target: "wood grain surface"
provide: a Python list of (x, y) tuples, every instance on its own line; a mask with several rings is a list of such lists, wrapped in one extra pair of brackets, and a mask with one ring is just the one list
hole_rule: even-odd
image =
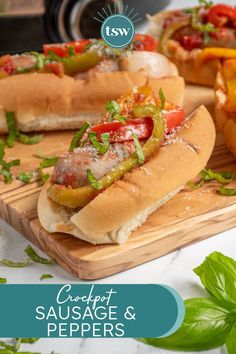
[[(236, 197), (220, 196), (217, 192), (218, 185), (214, 182), (204, 185), (200, 190), (193, 190), (185, 189), (148, 218), (145, 224), (133, 233), (125, 245), (102, 245), (94, 246), (70, 236), (63, 234), (49, 234), (41, 227), (37, 217), (36, 207), (38, 197), (41, 187), (36, 180), (26, 185), (17, 180), (8, 185), (0, 181), (0, 216), (59, 263), (65, 269), (82, 279), (98, 279), (125, 270), (166, 254), (170, 252), (206, 238), (220, 232), (236, 226)], [(28, 146), (17, 143), (13, 149), (7, 149), (6, 159), (21, 158), (21, 166), (11, 169), (15, 173), (22, 171), (29, 171), (38, 167), (40, 160), (33, 155), (39, 152), (49, 155), (58, 155), (67, 149), (73, 133), (69, 132), (46, 133), (44, 140), (38, 145)], [(221, 136), (218, 136), (215, 148), (208, 166), (214, 169), (236, 171), (236, 161), (227, 149)], [(186, 92), (185, 108), (188, 113), (200, 104), (204, 103), (211, 112), (213, 112), (213, 89), (188, 86)], [(232, 186), (236, 187), (236, 183), (232, 182)]]

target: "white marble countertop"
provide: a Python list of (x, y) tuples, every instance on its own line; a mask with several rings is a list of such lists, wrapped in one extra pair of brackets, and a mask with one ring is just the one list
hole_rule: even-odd
[[(214, 251), (219, 251), (236, 259), (236, 228), (193, 245), (137, 267), (119, 274), (107, 278), (98, 282), (103, 284), (116, 283), (123, 283), (127, 284), (140, 283), (161, 283), (169, 285), (175, 288), (185, 298), (203, 296), (207, 295), (197, 278), (192, 269), (199, 265), (207, 255)], [(116, 354), (169, 354), (174, 352), (158, 349), (146, 346), (132, 339), (42, 339), (29, 348), (29, 345), (22, 346), (22, 349), (29, 350), (39, 351), (43, 354), (49, 354), (53, 351), (59, 354), (101, 354), (105, 353)], [(40, 276), (44, 273), (50, 273), (54, 275), (54, 278), (46, 280), (47, 284), (60, 283), (82, 283), (82, 281), (70, 275), (60, 267), (56, 265), (50, 266), (45, 266), (36, 264), (32, 264), (26, 268), (19, 269), (3, 268), (0, 269), (0, 277), (6, 277), (9, 284), (19, 283), (21, 284), (38, 283)], [(8, 258), (18, 260), (24, 259), (24, 249), (29, 242), (3, 221), (0, 218), (0, 228), (2, 230), (0, 238), (0, 258)], [(173, 0), (168, 8), (174, 8), (194, 5), (199, 2), (196, 0)], [(227, 352), (222, 348), (207, 352), (201, 352), (204, 354), (222, 354)], [(224, 2), (233, 3), (231, 0), (224, 1)], [(221, 0), (213, 2), (223, 2)]]

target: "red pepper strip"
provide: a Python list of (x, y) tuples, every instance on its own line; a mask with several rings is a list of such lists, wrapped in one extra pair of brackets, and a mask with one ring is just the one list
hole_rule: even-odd
[(158, 40), (152, 36), (148, 35), (138, 34), (136, 34), (134, 38), (135, 47), (134, 50), (148, 51), (152, 52), (156, 52), (157, 50), (158, 44)]
[(212, 23), (215, 27), (224, 27), (230, 20), (232, 21), (236, 21), (236, 8), (228, 5), (220, 4), (218, 5), (216, 5), (210, 8), (207, 18), (208, 18), (208, 22)]
[(62, 58), (70, 56), (70, 51), (71, 47), (73, 49), (75, 54), (78, 54), (83, 53), (86, 46), (91, 43), (91, 40), (87, 39), (82, 39), (84, 40), (70, 42), (66, 43), (56, 44), (47, 44), (43, 45), (44, 54), (49, 56), (50, 52), (54, 52), (57, 55)]

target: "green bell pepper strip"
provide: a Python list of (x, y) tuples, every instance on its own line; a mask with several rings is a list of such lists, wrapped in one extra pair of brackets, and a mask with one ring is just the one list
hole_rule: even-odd
[[(123, 177), (123, 175), (139, 165), (138, 157), (136, 152), (133, 152), (128, 158), (121, 162), (98, 181), (99, 183), (99, 189), (96, 189), (89, 185), (74, 189), (56, 184), (50, 186), (47, 191), (48, 196), (55, 201), (60, 204), (70, 208), (81, 208), (88, 204), (93, 198), (113, 184), (117, 180)], [(164, 138), (165, 124), (161, 110), (157, 106), (149, 105), (138, 106), (134, 108), (132, 113), (134, 118), (138, 118), (150, 116), (152, 117), (154, 124), (152, 134), (143, 146), (143, 150), (145, 161), (158, 151)]]
[(168, 40), (171, 39), (171, 38), (176, 31), (191, 24), (191, 18), (187, 18), (171, 24), (165, 29), (164, 29), (160, 38), (158, 49), (158, 51), (165, 55), (165, 56), (170, 57), (172, 56), (172, 54), (169, 50), (168, 45)]
[(84, 72), (96, 66), (102, 59), (96, 52), (87, 52), (85, 53), (69, 57), (65, 59), (62, 63), (64, 67), (65, 73), (66, 74), (70, 76), (72, 76), (82, 72)]

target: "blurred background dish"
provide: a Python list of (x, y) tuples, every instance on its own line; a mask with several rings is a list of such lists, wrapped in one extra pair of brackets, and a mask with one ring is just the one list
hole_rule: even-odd
[(139, 17), (145, 20), (146, 13), (153, 14), (163, 9), (169, 4), (170, 0), (127, 0), (123, 2), (122, 0), (0, 0), (0, 54), (36, 50), (40, 50), (43, 43), (69, 41), (81, 38), (99, 38), (100, 34), (100, 23), (93, 19), (99, 10), (110, 5), (113, 9), (116, 2), (117, 8), (128, 5), (130, 9), (134, 8), (136, 12), (139, 12)]

